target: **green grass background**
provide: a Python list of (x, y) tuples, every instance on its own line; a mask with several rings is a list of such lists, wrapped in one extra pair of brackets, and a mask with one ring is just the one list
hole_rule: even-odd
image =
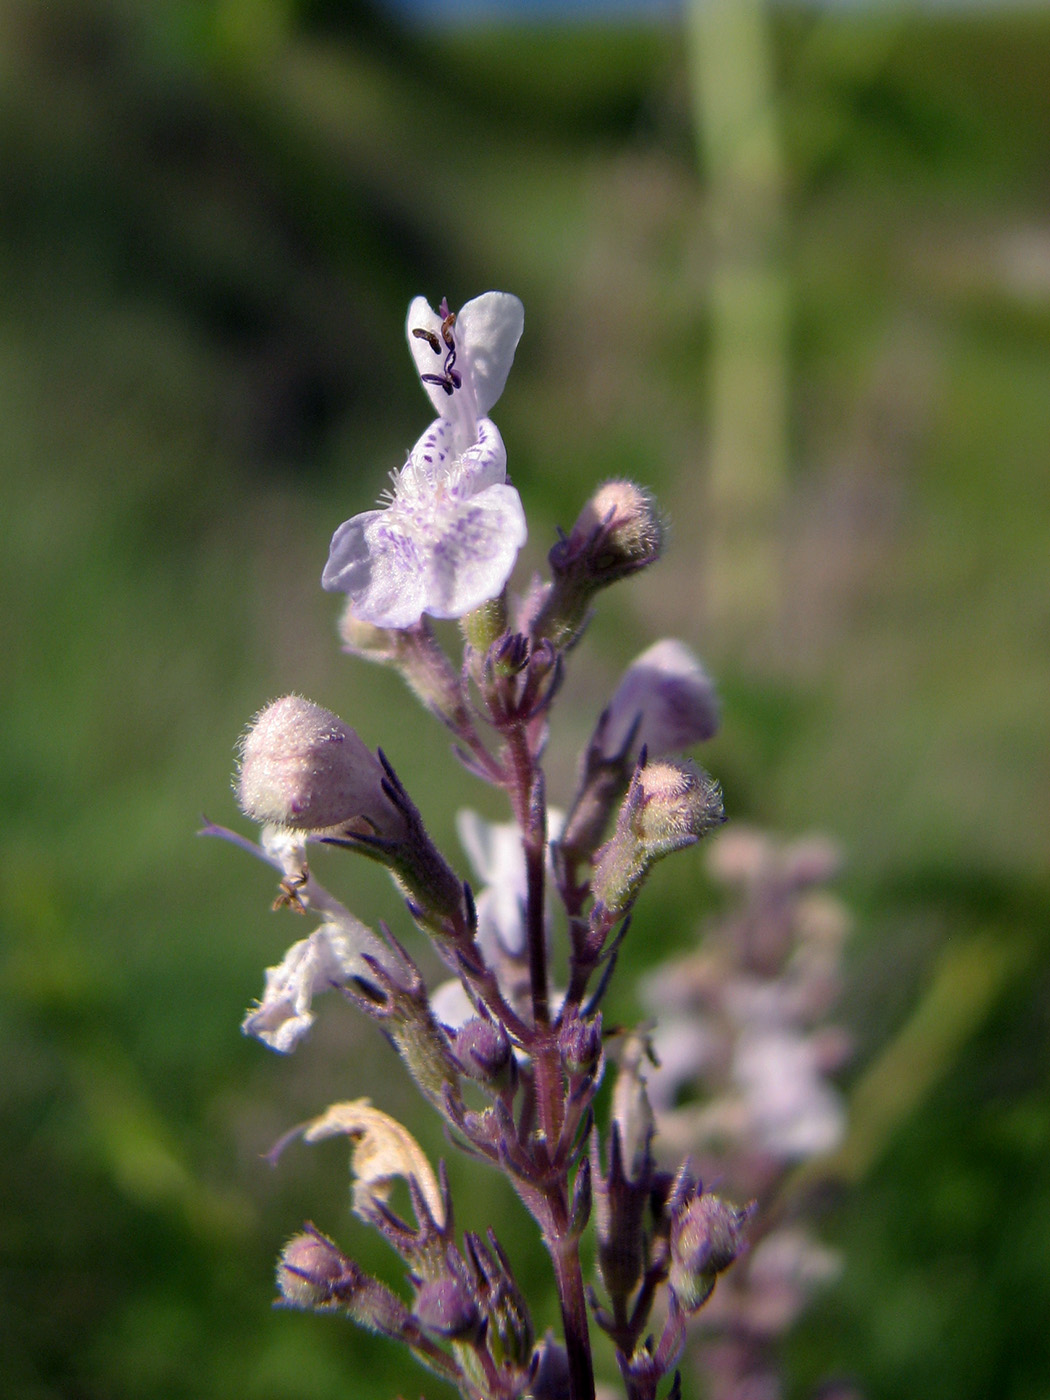
[[(379, 1036), (331, 999), (309, 1044), (285, 1061), (239, 1035), (239, 1018), (299, 925), (268, 910), (273, 884), (265, 867), (193, 835), (200, 815), (237, 822), (228, 781), (236, 735), (255, 708), (293, 687), (336, 710), (389, 754), (449, 850), (459, 802), (499, 815), (392, 677), (340, 656), (319, 574), (333, 526), (371, 503), (428, 418), (402, 342), (404, 308), (417, 291), (456, 304), (491, 286), (520, 294), (528, 327), (498, 417), (531, 524), (522, 582), (600, 478), (624, 473), (652, 486), (674, 525), (667, 557), (652, 575), (606, 599), (574, 663), (550, 757), (552, 797), (569, 796), (573, 756), (623, 663), (656, 635), (680, 633), (704, 655), (724, 694), (725, 728), (704, 759), (723, 780), (730, 817), (838, 836), (849, 861), (841, 889), (857, 915), (846, 1009), (856, 1032), (853, 1133), (824, 1192), (824, 1236), (845, 1251), (846, 1271), (790, 1343), (791, 1397), (831, 1372), (854, 1376), (868, 1397), (1037, 1400), (1050, 1394), (1050, 1218), (1047, 913), (1050, 494), (1050, 15), (776, 12), (770, 21), (784, 192), (780, 265), (787, 293), (788, 478), (771, 544), (779, 578), (774, 616), (739, 632), (710, 622), (705, 476), (712, 357), (708, 185), (696, 154), (685, 47), (673, 28), (404, 32), (367, 7), (314, 0), (4, 0), (0, 5), (0, 617), (0, 1392), (33, 1400), (386, 1397), (441, 1392), (392, 1348), (330, 1319), (271, 1311), (273, 1254), (307, 1215), (392, 1282), (392, 1259), (348, 1217), (344, 1146), (290, 1150), (274, 1172), (259, 1157), (284, 1130), (337, 1098), (369, 1093), (411, 1124), (433, 1156), (446, 1148)], [(645, 895), (613, 1009), (629, 1015), (631, 969), (693, 942), (711, 897), (699, 861), (688, 855), (662, 868)], [(452, 1160), (464, 1226), (497, 1221), (544, 1324), (554, 1319), (544, 1262), (503, 1182)], [(377, 873), (333, 857), (325, 875), (365, 920), (400, 917)]]

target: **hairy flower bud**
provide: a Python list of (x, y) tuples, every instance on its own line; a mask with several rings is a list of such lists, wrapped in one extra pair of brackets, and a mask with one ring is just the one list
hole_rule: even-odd
[(464, 1279), (447, 1273), (441, 1278), (425, 1282), (421, 1286), (414, 1305), (414, 1315), (423, 1329), (444, 1338), (463, 1339), (477, 1335), (481, 1317), (477, 1301), (472, 1295)]
[(665, 638), (648, 648), (628, 667), (603, 717), (597, 737), (603, 757), (611, 760), (630, 742), (630, 752), (636, 756), (644, 746), (651, 760), (678, 752), (714, 736), (719, 726), (718, 702), (712, 682), (691, 650), (677, 639)]
[(453, 1045), (454, 1054), (465, 1073), (482, 1083), (492, 1084), (505, 1079), (512, 1059), (511, 1043), (502, 1027), (492, 1022), (478, 1018), (470, 1018), (456, 1033)]
[(592, 1074), (597, 1069), (602, 1053), (602, 1026), (600, 1013), (591, 1019), (585, 1020), (577, 1016), (568, 1016), (559, 1031), (558, 1044), (562, 1063), (567, 1073), (574, 1076)]
[(359, 823), (388, 840), (403, 835), (404, 820), (383, 789), (384, 769), (359, 736), (335, 715), (297, 695), (287, 695), (269, 705), (254, 718), (242, 741), (237, 788), (240, 807), (252, 820), (305, 831), (323, 831)]
[(581, 633), (593, 595), (603, 588), (655, 562), (661, 554), (664, 536), (663, 522), (649, 494), (629, 481), (613, 480), (601, 486), (580, 513), (569, 535), (561, 539), (548, 554), (554, 580), (547, 591), (535, 600), (537, 611), (530, 624), (533, 636), (550, 638), (559, 647), (569, 646)]
[(663, 524), (649, 494), (633, 483), (625, 480), (613, 480), (602, 485), (583, 508), (567, 541), (553, 550), (552, 564), (557, 572), (562, 568), (586, 569), (598, 586), (603, 586), (655, 562), (661, 552), (664, 536)]
[(355, 1264), (337, 1248), (333, 1242), (318, 1232), (310, 1231), (293, 1237), (285, 1246), (279, 1258), (276, 1273), (277, 1286), (283, 1300), (294, 1307), (311, 1308), (334, 1306), (338, 1304), (340, 1291), (351, 1291), (363, 1276)]
[(603, 1173), (597, 1137), (592, 1140), (591, 1155), (597, 1262), (602, 1281), (612, 1301), (625, 1302), (635, 1289), (646, 1263), (646, 1222), (654, 1165), (646, 1141), (643, 1152), (633, 1164), (625, 1161), (619, 1125), (613, 1123), (608, 1140), (608, 1169)]
[(615, 915), (627, 913), (653, 863), (665, 855), (694, 843), (725, 820), (719, 785), (690, 760), (677, 762), (659, 761), (637, 769), (620, 810), (613, 836), (597, 853), (592, 887), (596, 900)]
[(707, 1299), (714, 1287), (716, 1277), (734, 1261), (743, 1246), (743, 1231), (751, 1212), (747, 1209), (741, 1210), (713, 1195), (698, 1194), (673, 1218), (670, 1239), (671, 1263), (669, 1286), (683, 1309), (690, 1313), (696, 1311)]

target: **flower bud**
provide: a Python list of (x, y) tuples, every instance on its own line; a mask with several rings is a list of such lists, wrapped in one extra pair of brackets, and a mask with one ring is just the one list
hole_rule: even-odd
[(252, 820), (305, 831), (320, 831), (362, 821), (376, 834), (389, 839), (402, 835), (403, 819), (383, 790), (384, 769), (359, 736), (335, 715), (301, 697), (290, 694), (270, 704), (256, 716), (242, 740), (237, 788), (240, 807)]
[[(678, 752), (714, 736), (719, 726), (719, 708), (713, 684), (696, 657), (682, 642), (667, 637), (645, 650), (627, 669), (603, 717), (597, 737), (603, 757), (613, 759), (631, 739), (630, 751), (636, 756), (644, 746), (651, 760)], [(630, 730), (637, 724), (633, 737)]]
[(305, 1232), (295, 1237), (285, 1246), (277, 1266), (277, 1284), (283, 1300), (292, 1306), (317, 1310), (342, 1309), (357, 1325), (390, 1337), (398, 1337), (404, 1334), (408, 1320), (407, 1310), (401, 1300), (380, 1282), (364, 1272), (355, 1262), (343, 1254), (332, 1241), (309, 1225)]
[(561, 538), (548, 554), (554, 580), (548, 589), (530, 602), (535, 611), (530, 623), (533, 636), (550, 638), (559, 649), (570, 645), (581, 634), (592, 598), (601, 589), (657, 561), (661, 552), (665, 528), (650, 496), (632, 482), (617, 480), (605, 483), (584, 506), (568, 537)]
[(615, 480), (602, 484), (581, 511), (569, 537), (552, 550), (551, 564), (556, 573), (569, 569), (587, 572), (597, 586), (605, 586), (656, 561), (663, 546), (664, 528), (651, 496), (635, 484), (624, 480)]
[(592, 1141), (591, 1154), (596, 1243), (598, 1268), (604, 1287), (613, 1301), (626, 1301), (635, 1289), (646, 1265), (647, 1249), (646, 1223), (654, 1166), (646, 1138), (643, 1153), (635, 1160), (635, 1172), (625, 1160), (619, 1126), (614, 1123), (608, 1136), (608, 1171), (602, 1172), (597, 1136)]
[(558, 1044), (563, 1067), (570, 1076), (588, 1075), (595, 1071), (602, 1053), (602, 1040), (601, 1019), (600, 1014), (587, 1021), (577, 1016), (571, 1016), (566, 1019), (559, 1031)]
[(485, 602), (460, 620), (461, 629), (465, 639), (472, 650), (483, 656), (489, 649), (507, 630), (507, 608), (505, 595), (501, 594)]
[(560, 1400), (570, 1393), (570, 1373), (566, 1349), (555, 1340), (552, 1332), (548, 1331), (534, 1352), (530, 1368), (531, 1382), (528, 1393), (532, 1400)]
[(493, 1022), (472, 1017), (457, 1031), (453, 1045), (454, 1054), (465, 1072), (480, 1082), (490, 1084), (505, 1078), (512, 1058), (511, 1044), (503, 1028)]
[(477, 1302), (463, 1280), (451, 1274), (446, 1274), (440, 1278), (422, 1284), (415, 1302), (414, 1315), (423, 1329), (444, 1338), (462, 1339), (477, 1335), (481, 1317)]
[(317, 1232), (310, 1231), (293, 1237), (285, 1246), (279, 1259), (276, 1271), (277, 1286), (282, 1298), (293, 1307), (314, 1308), (332, 1306), (338, 1302), (340, 1291), (350, 1292), (363, 1276), (357, 1267), (331, 1240)]
[(511, 1272), (509, 1263), (493, 1232), (488, 1230), (488, 1248), (477, 1234), (468, 1231), (464, 1237), (465, 1257), (479, 1305), (487, 1320), (486, 1344), (491, 1355), (498, 1365), (508, 1360), (514, 1366), (525, 1366), (533, 1351), (534, 1331), (528, 1306)]
[(676, 762), (658, 761), (637, 769), (620, 810), (613, 836), (597, 853), (592, 888), (596, 900), (615, 916), (627, 913), (654, 861), (695, 842), (725, 820), (719, 785), (690, 760)]
[(689, 1313), (696, 1312), (713, 1290), (716, 1277), (736, 1259), (743, 1245), (743, 1230), (751, 1213), (749, 1209), (739, 1210), (715, 1195), (695, 1195), (673, 1219), (670, 1238), (671, 1264), (669, 1286), (683, 1309)]

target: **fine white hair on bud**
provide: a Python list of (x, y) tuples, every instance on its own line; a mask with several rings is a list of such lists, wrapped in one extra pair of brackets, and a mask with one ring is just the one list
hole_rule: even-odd
[(654, 861), (694, 843), (725, 820), (719, 784), (690, 760), (659, 760), (637, 768), (619, 813), (615, 830), (609, 841), (597, 852), (592, 887), (596, 900), (614, 913), (624, 914), (634, 901)]
[(636, 724), (630, 751), (636, 755), (644, 746), (651, 759), (678, 752), (714, 736), (719, 726), (719, 707), (713, 683), (695, 654), (681, 641), (667, 637), (655, 643), (635, 659), (624, 674), (603, 718), (599, 736), (603, 757), (612, 758), (622, 750)]
[(304, 831), (332, 830), (362, 817), (378, 835), (391, 835), (399, 823), (398, 813), (382, 788), (384, 768), (356, 733), (331, 712), (297, 695), (287, 695), (271, 703), (254, 718), (242, 740), (236, 786), (239, 804), (246, 815), (259, 822)]
[(655, 562), (661, 552), (665, 533), (661, 517), (650, 494), (634, 483), (626, 480), (611, 480), (599, 487), (584, 507), (573, 526), (569, 543), (571, 554), (586, 553), (589, 569), (597, 582), (608, 583)]
[(341, 1289), (348, 1290), (360, 1272), (329, 1238), (311, 1230), (293, 1237), (285, 1246), (278, 1261), (276, 1279), (281, 1298), (293, 1307), (316, 1308), (331, 1306)]

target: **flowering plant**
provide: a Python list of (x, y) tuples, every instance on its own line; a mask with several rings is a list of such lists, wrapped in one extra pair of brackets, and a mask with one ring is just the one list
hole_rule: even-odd
[[(693, 846), (724, 820), (719, 786), (683, 751), (715, 733), (719, 713), (711, 681), (683, 643), (664, 639), (630, 666), (592, 732), (567, 813), (548, 809), (542, 763), (553, 700), (599, 591), (653, 564), (662, 552), (663, 523), (647, 493), (625, 480), (603, 484), (549, 553), (550, 575), (511, 600), (506, 586), (527, 532), (521, 500), (507, 478), (504, 443), (489, 414), (503, 390), (524, 324), (516, 297), (490, 291), (454, 313), (416, 298), (408, 311), (407, 338), (421, 381), (438, 415), (410, 452), (382, 508), (352, 517), (335, 532), (322, 584), (347, 596), (340, 632), (347, 652), (397, 669), (425, 707), (445, 725), (468, 772), (506, 793), (514, 821), (492, 826), (469, 811), (459, 815), (460, 836), (483, 887), (476, 893), (433, 842), (392, 763), (332, 713), (296, 695), (284, 696), (258, 713), (243, 741), (236, 787), (241, 809), (262, 826), (259, 846), (214, 826), (208, 829), (255, 851), (280, 873), (277, 905), (318, 916), (318, 926), (267, 973), (263, 997), (244, 1020), (244, 1030), (285, 1054), (311, 1029), (314, 997), (331, 988), (380, 1025), (456, 1145), (503, 1173), (531, 1215), (550, 1257), (561, 1311), (562, 1336), (538, 1336), (509, 1259), (493, 1233), (457, 1235), (445, 1168), (434, 1169), (408, 1130), (365, 1098), (339, 1103), (301, 1130), (307, 1141), (343, 1133), (352, 1141), (353, 1211), (386, 1238), (405, 1264), (410, 1301), (376, 1280), (310, 1224), (284, 1248), (276, 1274), (287, 1304), (339, 1313), (402, 1344), (468, 1400), (594, 1400), (591, 1326), (610, 1336), (628, 1400), (652, 1400), (683, 1354), (688, 1322), (742, 1248), (750, 1212), (704, 1190), (689, 1160), (671, 1169), (656, 1163), (652, 1111), (632, 1038), (603, 1029), (601, 1006), (642, 887), (658, 859)], [(386, 865), (418, 930), (430, 940), (449, 977), (429, 988), (410, 948), (389, 930), (371, 931), (317, 882), (308, 862), (309, 845), (320, 841)], [(622, 1062), (609, 1125), (600, 1131), (593, 1106), (609, 1056)], [(430, 617), (460, 620), (463, 658), (455, 665), (432, 631)], [(599, 1288), (585, 1285), (579, 1241), (593, 1227)], [(555, 937), (567, 944), (566, 986), (552, 985), (550, 952)], [(389, 1203), (397, 1180), (408, 1186), (409, 1219)]]

